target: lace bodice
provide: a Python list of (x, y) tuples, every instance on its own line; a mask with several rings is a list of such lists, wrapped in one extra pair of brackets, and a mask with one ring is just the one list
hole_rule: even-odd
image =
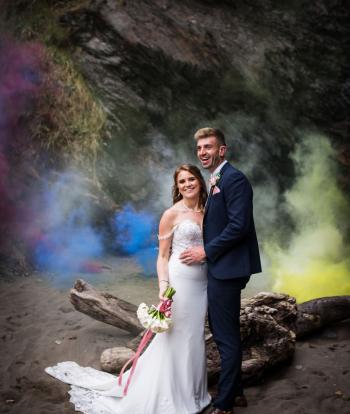
[(186, 219), (175, 225), (173, 232), (172, 247), (172, 255), (176, 255), (180, 253), (189, 247), (198, 246), (203, 244), (202, 230), (199, 224), (193, 220), (189, 219)]

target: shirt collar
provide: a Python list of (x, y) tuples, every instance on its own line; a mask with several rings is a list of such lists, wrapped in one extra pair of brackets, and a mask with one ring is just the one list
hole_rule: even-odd
[(215, 176), (215, 175), (219, 174), (222, 168), (222, 167), (229, 161), (225, 160), (220, 164), (219, 164), (217, 168), (215, 169), (211, 175), (211, 176)]

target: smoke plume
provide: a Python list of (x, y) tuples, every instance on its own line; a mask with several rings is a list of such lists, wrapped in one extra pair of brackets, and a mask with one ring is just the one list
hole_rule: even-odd
[(294, 296), (301, 302), (312, 298), (335, 295), (350, 294), (350, 262), (349, 255), (350, 249), (345, 237), (348, 226), (348, 216), (349, 206), (347, 200), (340, 190), (336, 179), (337, 175), (337, 168), (334, 151), (326, 138), (322, 136), (309, 135), (298, 146), (292, 157), (295, 164), (297, 175), (295, 183), (285, 195), (285, 206), (293, 221), (295, 228), (290, 230), (288, 246), (284, 248), (276, 241), (265, 243), (265, 249), (270, 261), (270, 271), (274, 281), (273, 290), (280, 292), (285, 292)]

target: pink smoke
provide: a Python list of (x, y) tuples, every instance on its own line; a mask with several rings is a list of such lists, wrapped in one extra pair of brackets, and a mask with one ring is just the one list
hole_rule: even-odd
[(0, 40), (0, 230), (3, 235), (2, 239), (8, 242), (11, 235), (15, 237), (23, 220), (30, 220), (31, 212), (27, 206), (28, 186), (28, 161), (31, 157), (30, 124), (37, 100), (42, 90), (42, 75), (45, 67), (44, 50), (43, 46), (37, 42), (20, 43), (10, 38)]

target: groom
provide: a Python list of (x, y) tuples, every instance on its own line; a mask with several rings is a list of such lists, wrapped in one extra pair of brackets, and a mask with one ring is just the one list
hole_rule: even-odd
[(213, 413), (218, 414), (229, 413), (233, 414), (234, 405), (246, 406), (247, 402), (244, 396), (241, 381), (241, 365), (242, 357), (240, 333), (240, 307), (241, 291), (249, 280), (251, 274), (261, 272), (260, 258), (253, 217), (253, 195), (251, 186), (244, 174), (232, 166), (225, 158), (227, 148), (224, 135), (220, 130), (212, 128), (202, 128), (196, 132), (194, 137), (197, 144), (197, 155), (203, 167), (211, 172), (210, 191), (205, 210), (203, 228), (204, 247), (193, 247), (182, 253), (181, 260), (187, 264), (199, 263), (206, 259), (208, 267), (208, 295), (209, 321), (211, 330), (219, 351), (221, 360), (221, 369), (218, 387), (218, 393), (213, 402)]

